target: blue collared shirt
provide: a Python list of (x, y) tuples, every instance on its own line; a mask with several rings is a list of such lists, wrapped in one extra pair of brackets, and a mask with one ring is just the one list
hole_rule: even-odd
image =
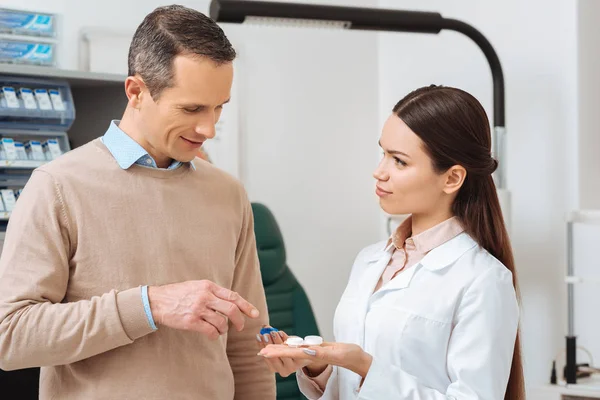
[[(146, 167), (153, 168), (158, 168), (156, 162), (143, 147), (118, 127), (119, 120), (113, 120), (105, 134), (101, 139), (117, 162), (120, 167), (125, 170), (136, 164)], [(148, 289), (146, 285), (141, 287), (141, 295), (144, 308), (149, 325), (153, 330), (157, 329), (151, 310), (148, 295)], [(183, 163), (174, 159), (167, 169), (171, 170), (181, 167)], [(190, 162), (190, 166), (195, 169), (194, 164)]]
[[(101, 139), (122, 169), (128, 169), (134, 164), (152, 168), (158, 168), (156, 162), (143, 147), (118, 127), (119, 120), (113, 120), (105, 134)], [(167, 169), (172, 170), (178, 168), (184, 164), (174, 159)], [(195, 169), (194, 163), (190, 163), (190, 166)]]

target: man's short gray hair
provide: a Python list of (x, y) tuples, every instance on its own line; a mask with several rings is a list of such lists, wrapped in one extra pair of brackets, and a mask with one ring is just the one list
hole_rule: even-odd
[(130, 46), (128, 58), (128, 64), (129, 76), (139, 75), (144, 81), (154, 99), (158, 98), (163, 90), (173, 85), (173, 60), (177, 55), (186, 54), (208, 58), (218, 65), (231, 62), (236, 58), (236, 52), (221, 28), (210, 18), (198, 11), (178, 5), (171, 5), (157, 8), (151, 13), (147, 15), (136, 31)]

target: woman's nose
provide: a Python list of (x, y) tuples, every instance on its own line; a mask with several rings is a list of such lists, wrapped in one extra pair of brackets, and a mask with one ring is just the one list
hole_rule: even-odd
[(386, 171), (383, 164), (383, 159), (382, 161), (374, 172), (373, 175), (374, 178), (381, 181), (385, 181), (389, 179), (389, 175)]

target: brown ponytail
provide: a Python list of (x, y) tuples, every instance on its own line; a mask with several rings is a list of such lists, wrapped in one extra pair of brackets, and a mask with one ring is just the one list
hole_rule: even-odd
[[(418, 89), (408, 95), (395, 106), (393, 111), (420, 137), (433, 161), (434, 167), (438, 172), (443, 172), (454, 165), (462, 165), (467, 171), (467, 176), (453, 204), (453, 212), (461, 221), (467, 233), (476, 240), (478, 244), (503, 263), (512, 273), (515, 290), (519, 293), (512, 249), (504, 221), (492, 174), (498, 165), (491, 155), (491, 139), (489, 121), (483, 107), (473, 96), (459, 89), (437, 86), (430, 86)], [(517, 334), (510, 375), (505, 396), (505, 400), (525, 400), (525, 387), (522, 366), (519, 334)]]
[[(504, 222), (501, 209), (494, 182), (490, 175), (481, 179), (472, 190), (461, 190), (455, 201), (453, 209), (455, 215), (459, 217), (466, 231), (485, 249), (504, 264), (513, 273), (513, 283), (518, 294), (518, 287), (511, 245)], [(525, 390), (520, 347), (520, 338), (518, 333), (517, 335), (510, 376), (505, 397), (506, 400), (520, 400), (525, 399)], [(472, 185), (477, 181), (473, 180)]]

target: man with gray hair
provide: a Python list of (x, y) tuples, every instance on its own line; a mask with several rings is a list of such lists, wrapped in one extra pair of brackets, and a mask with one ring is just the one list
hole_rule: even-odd
[(256, 354), (256, 333), (269, 322), (256, 250), (251, 207), (241, 183), (197, 156), (204, 141), (215, 137), (215, 125), (230, 96), (235, 52), (222, 30), (204, 14), (181, 6), (166, 6), (150, 12), (138, 28), (131, 43), (125, 87), (128, 103), (121, 120), (111, 122), (105, 135), (35, 170), (23, 191), (9, 222), (0, 264), (0, 369), (9, 370), (41, 366), (40, 399), (143, 399), (262, 400), (275, 399), (275, 378)]

